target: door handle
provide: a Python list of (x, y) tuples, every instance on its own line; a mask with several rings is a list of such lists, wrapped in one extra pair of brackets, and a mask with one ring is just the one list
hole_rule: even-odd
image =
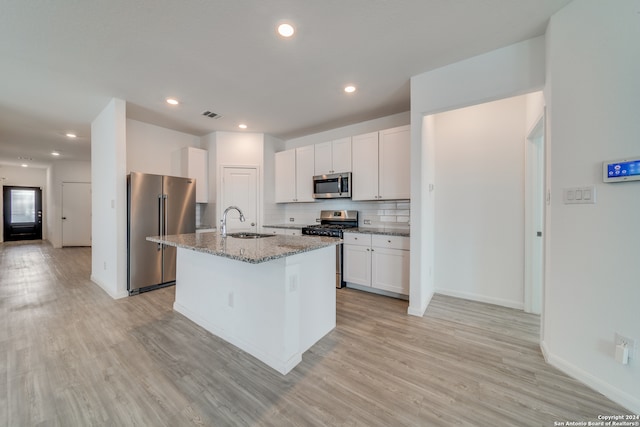
[[(162, 233), (163, 213), (163, 201), (162, 196), (160, 193), (158, 196), (158, 236), (162, 237)], [(159, 251), (163, 248), (161, 243), (157, 243), (157, 251)]]
[(167, 234), (167, 228), (168, 230), (167, 223), (168, 222), (167, 215), (167, 207), (168, 197), (165, 193), (163, 196), (163, 236), (164, 238)]

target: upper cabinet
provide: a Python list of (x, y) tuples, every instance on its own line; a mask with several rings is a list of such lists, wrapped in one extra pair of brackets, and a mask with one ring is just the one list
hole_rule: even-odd
[(410, 126), (403, 126), (352, 137), (352, 182), (352, 200), (387, 200), (410, 199)]
[(315, 153), (314, 157), (315, 171), (315, 175), (323, 175), (337, 173), (352, 172), (352, 138), (348, 137), (319, 144), (315, 144), (314, 149)]
[(195, 179), (196, 181), (196, 203), (208, 203), (208, 151), (191, 147), (186, 147), (181, 150), (181, 168), (182, 176)]
[(352, 173), (352, 200), (374, 200), (379, 199), (378, 184), (378, 132), (374, 132), (352, 137), (352, 151), (353, 157), (352, 164), (353, 168)]
[(275, 153), (275, 198), (277, 203), (296, 202), (313, 202), (313, 188), (314, 160), (314, 145), (307, 146)]
[(379, 132), (379, 191), (380, 199), (410, 199), (410, 153), (411, 149), (410, 126), (403, 126), (384, 130)]

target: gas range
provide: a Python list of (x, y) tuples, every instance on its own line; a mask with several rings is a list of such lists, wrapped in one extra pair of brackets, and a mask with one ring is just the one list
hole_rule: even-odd
[(358, 211), (350, 211), (344, 210), (334, 211), (322, 210), (320, 217), (320, 224), (310, 225), (302, 229), (302, 235), (313, 235), (335, 237), (342, 238), (343, 230), (358, 227)]

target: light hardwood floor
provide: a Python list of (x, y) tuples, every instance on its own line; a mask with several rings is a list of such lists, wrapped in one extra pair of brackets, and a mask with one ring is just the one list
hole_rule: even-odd
[(598, 414), (622, 414), (628, 412), (600, 395), (545, 364), (537, 343), (539, 317), (515, 310), (436, 295), (423, 319), (406, 315), (407, 302), (346, 289), (338, 290), (337, 328), (303, 355), (303, 362), (284, 377), (172, 311), (173, 287), (114, 301), (90, 280), (90, 250), (86, 248), (53, 249), (45, 242), (0, 244), (0, 424), (8, 426), (244, 426), (454, 426), (553, 426), (555, 421), (595, 421)]

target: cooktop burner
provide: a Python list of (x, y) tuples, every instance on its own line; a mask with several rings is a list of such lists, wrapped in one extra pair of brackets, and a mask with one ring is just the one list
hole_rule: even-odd
[(357, 227), (357, 224), (353, 225), (354, 224), (312, 224), (314, 225), (309, 225), (308, 228), (329, 229), (339, 229), (352, 228)]
[(320, 224), (315, 224), (302, 228), (302, 234), (307, 235), (318, 235), (334, 237), (342, 237), (342, 230), (357, 227), (358, 225), (358, 211), (321, 211), (320, 220)]

